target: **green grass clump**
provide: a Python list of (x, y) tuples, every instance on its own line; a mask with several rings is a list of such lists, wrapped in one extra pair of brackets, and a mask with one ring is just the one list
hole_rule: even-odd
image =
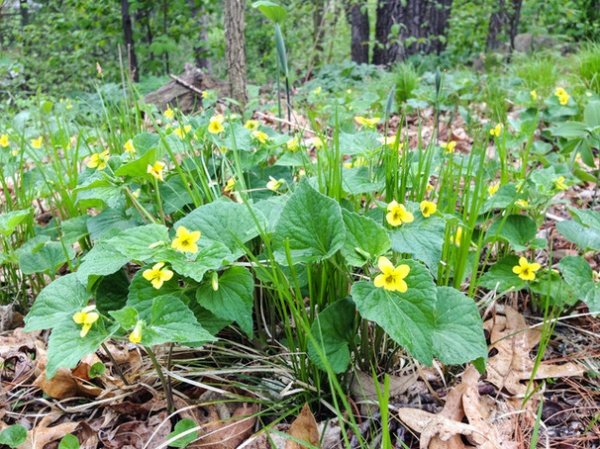
[(555, 87), (561, 75), (557, 69), (559, 65), (556, 58), (551, 55), (524, 55), (526, 56), (516, 58), (511, 70), (513, 75), (521, 79), (528, 90), (535, 90), (545, 95), (550, 93)]
[(589, 89), (595, 91), (596, 93), (600, 93), (600, 43), (591, 43), (579, 54), (579, 75)]
[(420, 77), (413, 65), (409, 63), (403, 63), (397, 65), (394, 70), (395, 75), (396, 97), (396, 101), (399, 105), (403, 103), (407, 100), (412, 97), (413, 93), (420, 83)]

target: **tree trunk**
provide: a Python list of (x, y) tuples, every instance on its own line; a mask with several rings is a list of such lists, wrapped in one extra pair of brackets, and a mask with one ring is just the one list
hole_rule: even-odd
[(197, 26), (200, 31), (198, 38), (197, 43), (194, 47), (194, 57), (196, 62), (196, 66), (204, 70), (208, 74), (212, 74), (212, 65), (210, 59), (207, 58), (208, 48), (206, 44), (208, 41), (208, 34), (207, 30), (208, 26), (208, 22), (204, 7), (197, 8), (194, 1), (189, 2), (192, 14), (196, 19)]
[(364, 0), (350, 0), (346, 6), (346, 15), (351, 27), (351, 55), (352, 61), (358, 64), (367, 64), (369, 60), (369, 20), (367, 8), (367, 2)]
[(122, 25), (124, 34), (124, 39), (128, 64), (129, 75), (133, 80), (135, 82), (139, 82), (139, 74), (137, 60), (134, 46), (132, 24), (131, 17), (129, 11), (129, 4), (128, 0), (121, 0)]
[(511, 52), (514, 50), (514, 40), (518, 30), (522, 0), (510, 0), (507, 4), (507, 0), (499, 0), (495, 10), (491, 13), (486, 44), (486, 51), (498, 50), (504, 48)]
[(27, 4), (27, 0), (20, 0), (19, 5), (20, 12), (21, 16), (21, 26), (24, 27), (28, 25), (29, 23), (29, 5)]
[(434, 53), (438, 54), (445, 49), (447, 32), (452, 0), (378, 0), (377, 10), (376, 37), (377, 42), (373, 57), (373, 64), (388, 65), (419, 53), (429, 54)]
[(247, 100), (246, 81), (245, 35), (244, 34), (245, 24), (244, 7), (245, 3), (244, 0), (224, 0), (224, 24), (226, 51), (226, 59), (228, 83), (231, 97), (239, 103), (239, 107), (232, 108), (239, 112), (243, 112)]

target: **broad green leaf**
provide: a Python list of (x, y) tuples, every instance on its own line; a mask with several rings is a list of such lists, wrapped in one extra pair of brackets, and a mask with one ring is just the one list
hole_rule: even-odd
[(364, 131), (356, 133), (349, 134), (351, 133), (340, 132), (339, 137), (339, 143), (340, 153), (344, 155), (361, 155), (366, 156), (371, 151), (381, 146), (381, 142), (378, 141), (378, 133), (371, 131)]
[(58, 449), (80, 449), (80, 446), (79, 441), (77, 437), (71, 434), (66, 434), (62, 439), (60, 443), (59, 444)]
[(424, 262), (433, 273), (437, 274), (438, 267), (441, 257), (442, 248), (444, 244), (445, 226), (445, 222), (441, 217), (433, 216), (426, 218), (419, 212), (416, 211), (414, 221), (410, 223), (404, 223), (400, 226), (391, 232), (391, 247), (395, 252), (412, 254), (416, 259)]
[(574, 305), (579, 299), (572, 288), (566, 283), (557, 271), (553, 270), (545, 270), (538, 275), (535, 280), (529, 283), (530, 290), (538, 295), (544, 304), (547, 297), (551, 306), (557, 306), (563, 308), (566, 306)]
[(105, 243), (113, 246), (116, 251), (125, 256), (128, 256), (130, 260), (137, 260), (141, 261), (150, 260), (160, 250), (159, 242), (170, 245), (170, 240), (166, 226), (155, 224), (147, 225), (126, 229), (109, 238)]
[(117, 231), (135, 227), (138, 225), (135, 221), (126, 216), (121, 210), (116, 209), (106, 208), (99, 214), (92, 217), (88, 217), (87, 225), (90, 237), (93, 241), (98, 240), (104, 236)]
[(586, 251), (592, 250), (596, 251), (600, 251), (600, 228), (591, 228), (572, 220), (563, 221), (556, 224), (556, 229), (566, 238), (577, 245), (581, 250)]
[[(351, 299), (347, 298), (335, 302), (328, 307), (319, 314), (311, 326), (311, 332), (321, 353), (325, 356), (327, 363), (336, 374), (342, 373), (346, 371), (350, 362), (350, 357), (349, 344), (356, 338), (356, 334), (354, 326), (356, 309), (354, 303)], [(308, 353), (313, 362), (316, 366), (325, 371), (326, 366), (312, 340), (308, 340)]]
[(251, 338), (253, 338), (253, 324), (252, 315), (254, 296), (254, 279), (252, 275), (245, 267), (233, 266), (218, 277), (218, 290), (214, 291), (211, 280), (206, 280), (198, 289), (196, 293), (196, 298), (199, 304), (219, 317), (228, 320), (236, 321), (242, 330)]
[(334, 200), (323, 195), (312, 188), (306, 180), (302, 180), (297, 188), (285, 205), (273, 236), (273, 247), (276, 259), (281, 264), (288, 265), (286, 254), (286, 247), (289, 241), (289, 249), (293, 262), (313, 262), (329, 258), (342, 247), (345, 239), (345, 229), (339, 204)]
[(92, 295), (78, 279), (76, 273), (70, 273), (53, 281), (41, 291), (28, 314), (25, 318), (25, 331), (30, 332), (36, 330), (48, 329), (53, 327), (58, 323), (66, 319), (72, 321), (72, 317), (74, 313), (80, 310), (85, 306)]
[(169, 255), (164, 258), (170, 262), (172, 270), (182, 276), (191, 278), (198, 282), (202, 281), (206, 272), (210, 270), (218, 270), (221, 266), (234, 262), (234, 257), (225, 245), (216, 241), (203, 241), (202, 237), (198, 243), (199, 249), (198, 253), (194, 255), (193, 260), (187, 259), (184, 254), (173, 251), (169, 251)]
[(580, 300), (586, 303), (590, 311), (595, 314), (600, 313), (600, 283), (594, 277), (593, 270), (587, 261), (581, 257), (577, 256), (566, 256), (558, 263), (564, 278), (567, 283), (576, 293)]
[[(136, 273), (131, 282), (126, 305), (133, 308), (138, 311), (140, 318), (149, 322), (151, 313), (152, 304), (155, 298), (166, 295), (173, 296), (178, 296), (182, 294), (182, 290), (178, 282), (177, 276), (173, 276), (173, 278), (162, 285), (160, 289), (154, 288), (151, 283), (143, 277), (143, 272), (147, 269), (151, 269), (153, 265), (148, 265), (143, 267)], [(171, 269), (167, 264), (163, 269)]]
[(102, 201), (110, 208), (118, 208), (120, 204), (124, 202), (125, 196), (121, 187), (116, 186), (110, 181), (106, 179), (97, 179), (86, 185), (76, 188), (77, 203), (87, 200), (94, 199)]
[(11, 448), (15, 448), (25, 442), (27, 438), (27, 432), (26, 428), (19, 424), (15, 424), (7, 427), (0, 433), (0, 444), (6, 445)]
[(456, 289), (449, 287), (437, 287), (437, 299), (435, 304), (434, 317), (433, 344), (434, 355), (444, 364), (461, 364), (481, 358), (487, 359), (487, 346), (485, 336), (483, 332), (483, 323), (474, 301)]
[(60, 228), (61, 234), (60, 238), (66, 245), (70, 245), (83, 238), (89, 234), (87, 226), (88, 215), (81, 215), (64, 221), (60, 223)]
[(584, 120), (587, 126), (591, 128), (600, 127), (600, 101), (592, 101), (585, 107), (584, 112)]
[[(187, 447), (190, 443), (198, 438), (198, 430), (191, 431), (193, 429), (198, 427), (193, 419), (186, 418), (176, 423), (173, 433), (172, 431), (167, 437), (167, 440), (170, 440), (175, 437), (182, 435), (176, 440), (170, 443), (169, 442), (169, 447), (183, 448)], [(181, 435), (187, 431), (191, 432)]]
[(482, 208), (480, 209), (479, 214), (485, 213), (493, 209), (499, 209), (508, 207), (514, 203), (518, 196), (516, 186), (513, 182), (500, 187), (496, 193), (492, 196), (486, 199)]
[(357, 195), (366, 193), (370, 193), (382, 190), (384, 186), (384, 181), (379, 181), (371, 180), (369, 174), (369, 169), (363, 166), (363, 167), (344, 169), (342, 171), (342, 188), (348, 193), (352, 195)]
[(74, 368), (82, 358), (96, 351), (100, 345), (117, 331), (119, 327), (116, 323), (106, 330), (103, 319), (100, 319), (95, 323), (84, 338), (79, 337), (82, 325), (77, 324), (73, 321), (72, 315), (60, 321), (53, 321), (54, 328), (48, 342), (48, 362), (46, 368), (46, 378), (51, 379), (59, 368)]
[(263, 230), (268, 233), (272, 233), (275, 229), (288, 196), (277, 196), (259, 201), (252, 205), (253, 210), (258, 210), (264, 217), (264, 224), (262, 224)]
[(160, 296), (153, 300), (151, 311), (151, 319), (150, 323), (142, 332), (142, 339), (141, 344), (147, 346), (153, 346), (159, 344), (171, 342), (186, 343), (194, 343), (198, 345), (217, 340), (206, 331), (197, 321), (192, 311), (176, 296)]
[(201, 230), (202, 234), (201, 239), (208, 239), (223, 243), (234, 255), (235, 260), (245, 252), (242, 245), (258, 235), (258, 230), (255, 222), (246, 205), (236, 203), (228, 201), (217, 201), (201, 206), (193, 211), (184, 218), (174, 224), (173, 229), (183, 226), (191, 231)]
[(494, 264), (479, 280), (479, 285), (490, 290), (497, 290), (498, 292), (502, 292), (512, 288), (516, 291), (523, 289), (527, 285), (526, 281), (521, 279), (518, 275), (513, 272), (513, 268), (519, 265), (519, 256), (511, 255)]
[(188, 305), (195, 315), (197, 320), (211, 335), (215, 335), (223, 329), (231, 324), (234, 320), (229, 320), (219, 317), (207, 309), (201, 306), (197, 301), (193, 300)]
[(275, 23), (282, 23), (286, 18), (286, 13), (285, 9), (281, 6), (273, 2), (266, 0), (260, 0), (253, 3), (252, 7), (260, 10), (267, 18)]
[(346, 229), (346, 237), (341, 252), (345, 259), (350, 265), (359, 267), (364, 265), (370, 260), (375, 260), (376, 257), (386, 252), (390, 247), (390, 240), (386, 230), (379, 224), (367, 217), (362, 216), (355, 213), (344, 210), (342, 210), (343, 218)]
[(568, 138), (583, 138), (587, 136), (588, 132), (588, 126), (584, 123), (572, 121), (561, 123), (555, 127), (550, 129), (552, 135), (557, 136)]
[(22, 210), (14, 211), (6, 213), (0, 215), (0, 232), (5, 236), (10, 236), (14, 231), (18, 225), (28, 218), (31, 214), (31, 210)]
[(498, 238), (509, 242), (515, 251), (523, 251), (527, 248), (527, 244), (535, 237), (537, 230), (537, 226), (534, 220), (525, 215), (511, 215), (504, 217), (500, 217), (495, 220), (488, 229), (486, 233), (486, 241), (492, 241)]
[(431, 366), (433, 358), (433, 345), (434, 313), (437, 294), (435, 285), (431, 276), (425, 267), (412, 260), (405, 260), (400, 263), (410, 266), (410, 271), (405, 280), (409, 289), (404, 293), (397, 292), (375, 287), (373, 282), (357, 282), (352, 285), (352, 297), (361, 316), (376, 323), (383, 328), (392, 339), (404, 347), (418, 360), (422, 363)]
[(105, 374), (106, 370), (106, 366), (101, 362), (96, 362), (89, 368), (88, 373), (89, 377), (92, 379), (99, 377), (100, 377)]
[[(132, 307), (128, 306), (118, 310), (108, 312), (117, 322), (122, 329), (128, 330), (134, 328), (136, 324), (139, 319), (139, 314), (137, 310)], [(148, 311), (148, 317), (150, 317), (150, 311)]]
[(101, 278), (98, 284), (95, 296), (96, 300), (95, 303), (98, 309), (102, 313), (107, 313), (112, 310), (117, 310), (123, 307), (126, 302), (129, 290), (129, 280), (125, 271), (122, 269), (116, 272)]
[(69, 260), (74, 259), (76, 255), (75, 250), (70, 246), (63, 246), (60, 242), (50, 241), (47, 236), (38, 236), (29, 240), (20, 248), (16, 252), (18, 256), (19, 267), (24, 274), (40, 273), (55, 274), (58, 269)]
[(163, 214), (170, 214), (182, 211), (185, 206), (194, 203), (190, 195), (184, 186), (184, 182), (180, 176), (172, 176), (165, 182), (159, 184), (159, 190), (163, 208)]
[(116, 250), (112, 244), (105, 242), (100, 242), (95, 244), (91, 250), (81, 259), (81, 263), (76, 274), (79, 281), (87, 285), (91, 275), (99, 276), (106, 276), (115, 273), (121, 269), (124, 265), (130, 261), (129, 257), (122, 254)]
[(151, 149), (156, 147), (160, 140), (160, 135), (143, 132), (133, 137), (132, 142), (135, 150), (138, 155), (143, 155)]
[(138, 158), (124, 164), (115, 171), (115, 176), (129, 176), (140, 177), (152, 181), (153, 177), (148, 171), (148, 166), (154, 164), (157, 159), (157, 149), (153, 149), (146, 152)]

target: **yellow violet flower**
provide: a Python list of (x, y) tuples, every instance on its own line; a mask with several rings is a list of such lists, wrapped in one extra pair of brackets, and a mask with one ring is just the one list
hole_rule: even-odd
[(500, 123), (498, 123), (494, 128), (490, 130), (490, 135), (494, 136), (495, 137), (499, 137), (501, 134), (503, 127), (504, 126)]
[(367, 118), (360, 116), (355, 116), (355, 121), (359, 124), (364, 126), (368, 128), (373, 128), (379, 122), (380, 118), (380, 117)]
[(278, 190), (285, 182), (285, 180), (283, 179), (276, 180), (276, 179), (270, 176), (270, 181), (268, 181), (266, 186), (268, 190), (274, 191)]
[(183, 226), (179, 226), (176, 231), (176, 238), (172, 242), (171, 247), (176, 250), (180, 252), (187, 252), (194, 253), (198, 252), (198, 247), (196, 243), (201, 237), (201, 231), (193, 231), (191, 232), (184, 227)]
[(143, 320), (138, 320), (134, 328), (134, 329), (129, 336), (129, 341), (132, 343), (136, 344), (141, 342), (142, 338), (142, 332), (143, 324), (144, 324)]
[(324, 144), (321, 138), (319, 137), (315, 137), (313, 140), (313, 144), (317, 150), (319, 150), (323, 148)]
[(9, 142), (8, 135), (6, 134), (2, 134), (0, 137), (0, 146), (5, 148), (9, 146)]
[(252, 133), (252, 136), (262, 144), (265, 144), (269, 139), (268, 135), (266, 133), (256, 130), (255, 129)]
[(440, 146), (445, 150), (444, 153), (445, 154), (449, 154), (454, 153), (456, 145), (456, 141), (451, 141), (447, 143), (441, 143)]
[(124, 148), (125, 152), (132, 154), (134, 154), (136, 151), (133, 145), (133, 143), (131, 139), (130, 139), (124, 144)]
[(410, 271), (410, 267), (406, 264), (402, 264), (397, 267), (394, 267), (390, 260), (383, 256), (381, 256), (378, 261), (378, 267), (382, 273), (376, 276), (374, 280), (374, 285), (379, 288), (383, 288), (390, 291), (398, 291), (402, 293), (406, 292), (408, 288), (407, 284), (404, 280), (408, 275)]
[(245, 124), (244, 123), (244, 128), (253, 131), (258, 129), (260, 124), (258, 120), (247, 120)]
[(96, 305), (91, 305), (83, 308), (80, 312), (76, 312), (73, 316), (73, 319), (76, 324), (83, 324), (83, 326), (80, 333), (80, 337), (83, 338), (85, 337), (92, 326), (99, 318), (99, 314), (96, 312), (92, 312), (96, 309)]
[(40, 136), (36, 139), (31, 139), (31, 144), (34, 149), (39, 149), (42, 147), (43, 141), (43, 136)]
[(173, 119), (174, 117), (174, 112), (170, 107), (163, 112), (164, 116), (168, 119)]
[(286, 144), (288, 150), (292, 152), (296, 152), (298, 149), (299, 144), (299, 140), (297, 137), (293, 137), (295, 138), (290, 139)]
[(519, 265), (513, 267), (513, 273), (517, 274), (519, 278), (528, 281), (534, 281), (536, 276), (535, 272), (539, 270), (542, 266), (538, 263), (529, 263), (525, 257), (520, 257), (519, 261)]
[(191, 125), (187, 125), (183, 126), (180, 126), (172, 131), (181, 139), (183, 139), (187, 133), (191, 130)]
[(87, 168), (95, 168), (98, 170), (103, 170), (107, 165), (110, 158), (109, 153), (109, 149), (100, 153), (94, 153), (91, 157), (87, 164)]
[(411, 212), (407, 211), (404, 205), (399, 204), (394, 200), (387, 205), (388, 214), (386, 215), (386, 219), (389, 224), (394, 227), (399, 226), (404, 223), (409, 223), (414, 220), (414, 216)]
[(564, 176), (560, 176), (560, 177), (554, 180), (554, 185), (557, 190), (566, 190), (569, 188), (568, 187), (565, 183), (565, 178)]
[(535, 101), (539, 98), (538, 97), (536, 90), (532, 90), (531, 92), (530, 90), (530, 96), (533, 101)]
[(555, 95), (558, 99), (561, 105), (565, 105), (569, 102), (570, 96), (562, 87), (557, 87), (555, 91)]
[(147, 168), (147, 173), (151, 174), (155, 179), (162, 181), (164, 181), (163, 176), (163, 172), (165, 165), (164, 163), (160, 161), (156, 161), (153, 165), (148, 165)]
[(219, 114), (218, 114), (211, 117), (208, 128), (208, 132), (213, 134), (217, 134), (223, 132), (224, 128), (222, 124), (224, 120), (224, 119), (223, 115)]
[(437, 211), (437, 207), (436, 203), (429, 201), (422, 201), (419, 206), (422, 213), (425, 218), (429, 217)]
[(208, 96), (208, 91), (203, 91), (202, 94), (202, 98), (207, 98)]
[(236, 184), (236, 178), (234, 177), (232, 177), (227, 180), (226, 185), (224, 188), (224, 192), (228, 193), (232, 192), (235, 188)]
[(170, 270), (166, 269), (162, 269), (166, 263), (160, 262), (154, 265), (151, 269), (147, 269), (143, 272), (142, 276), (147, 280), (151, 282), (152, 286), (156, 289), (160, 289), (165, 281), (169, 281), (173, 277), (174, 273)]
[(450, 236), (450, 242), (454, 244), (458, 247), (460, 247), (461, 242), (463, 233), (462, 227), (458, 227), (455, 234), (452, 236)]
[(322, 90), (321, 86), (317, 87), (313, 92), (313, 94), (318, 95), (322, 92)]
[(529, 207), (529, 205), (528, 201), (521, 199), (520, 199), (515, 202), (515, 205), (521, 208), (525, 208)]
[(499, 190), (500, 184), (498, 183), (494, 183), (489, 186), (488, 189), (487, 188), (490, 197), (494, 196), (497, 191)]

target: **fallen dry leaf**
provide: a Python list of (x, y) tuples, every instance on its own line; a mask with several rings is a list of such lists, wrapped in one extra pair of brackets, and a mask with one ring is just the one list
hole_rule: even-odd
[(51, 412), (44, 417), (32, 430), (28, 432), (26, 442), (19, 446), (19, 449), (43, 449), (45, 445), (52, 442), (63, 438), (66, 434), (73, 433), (79, 424), (76, 422), (66, 422), (50, 427), (50, 425), (59, 419), (63, 414), (56, 412)]
[(168, 419), (168, 414), (165, 410), (144, 420), (129, 421), (122, 424), (109, 433), (108, 437), (102, 440), (102, 442), (106, 448), (115, 449), (121, 449), (128, 448), (132, 449), (155, 448), (166, 442), (168, 436), (171, 431), (171, 424)]
[[(319, 433), (316, 421), (307, 403), (305, 405), (297, 418), (292, 423), (288, 434), (298, 440), (306, 442), (314, 446), (317, 446), (319, 442)], [(306, 446), (290, 439), (286, 442), (285, 449), (301, 449)]]
[(199, 439), (188, 446), (191, 449), (209, 448), (212, 449), (232, 449), (236, 448), (252, 434), (252, 430), (256, 422), (257, 405), (242, 404), (236, 408), (230, 419), (222, 419), (217, 412), (216, 407), (209, 407), (209, 423), (201, 427)]

